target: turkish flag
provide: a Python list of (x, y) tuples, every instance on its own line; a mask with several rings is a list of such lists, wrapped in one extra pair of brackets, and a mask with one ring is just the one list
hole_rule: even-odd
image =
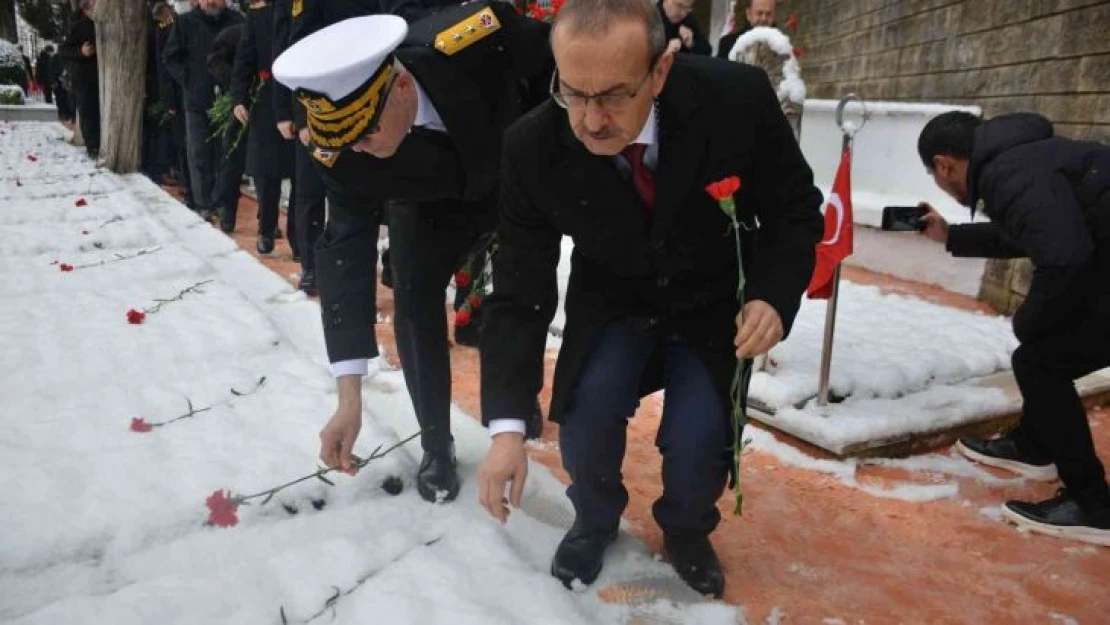
[(825, 208), (825, 227), (823, 240), (816, 245), (816, 266), (807, 290), (808, 297), (812, 299), (826, 299), (831, 298), (835, 268), (853, 252), (853, 215), (851, 199), (850, 171), (851, 167), (851, 150), (845, 150), (838, 168), (833, 187)]

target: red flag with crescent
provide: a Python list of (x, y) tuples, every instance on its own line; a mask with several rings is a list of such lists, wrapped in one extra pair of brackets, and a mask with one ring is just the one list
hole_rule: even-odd
[(845, 150), (839, 165), (831, 193), (827, 200), (824, 214), (825, 226), (823, 239), (816, 247), (816, 265), (806, 293), (810, 299), (826, 299), (831, 298), (835, 268), (853, 252), (853, 217), (850, 180), (851, 158), (851, 150)]

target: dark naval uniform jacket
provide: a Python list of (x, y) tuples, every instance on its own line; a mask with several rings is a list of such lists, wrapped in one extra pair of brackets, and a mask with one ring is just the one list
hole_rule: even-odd
[[(611, 320), (629, 317), (643, 319), (644, 328), (679, 335), (703, 359), (729, 415), (729, 387), (734, 370), (738, 271), (734, 238), (728, 219), (705, 186), (735, 175), (743, 184), (735, 196), (747, 272), (746, 300), (764, 300), (778, 312), (788, 333), (814, 268), (815, 248), (823, 232), (822, 198), (765, 73), (759, 69), (694, 55), (678, 55), (656, 106), (659, 153), (655, 209), (650, 213), (612, 158), (594, 155), (571, 133), (566, 112), (550, 101), (529, 113), (506, 132), (503, 165), (501, 212), (491, 294), (484, 304), (485, 323), (481, 351), (483, 420), (530, 415), (542, 383), (546, 337), (558, 303), (556, 272), (562, 236), (570, 236), (575, 244), (565, 305), (566, 325), (556, 368), (550, 417), (559, 422), (600, 330)], [(640, 391), (646, 394), (662, 387), (662, 360), (657, 358), (646, 368)]]
[[(317, 245), (318, 277), (325, 336), (330, 362), (373, 357), (376, 314), (373, 306), (376, 277), (374, 262), (381, 200), (429, 201), (460, 200), (458, 210), (473, 211), (475, 220), (484, 220), (492, 230), (496, 217), (496, 203), (502, 134), (508, 126), (534, 105), (535, 84), (548, 81), (554, 68), (548, 43), (549, 25), (518, 15), (510, 4), (499, 2), (474, 2), (463, 6), (448, 8), (410, 26), (408, 37), (394, 54), (424, 90), (446, 127), (446, 133), (415, 127), (394, 156), (384, 159), (348, 150), (316, 162), (329, 196), (329, 224)], [(488, 7), (493, 9), (502, 27), (497, 31), (449, 53), (436, 49), (436, 36)]]

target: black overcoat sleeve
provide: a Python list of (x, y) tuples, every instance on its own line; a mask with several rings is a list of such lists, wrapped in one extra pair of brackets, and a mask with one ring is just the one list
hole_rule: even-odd
[(950, 226), (946, 248), (953, 256), (968, 258), (993, 258), (1002, 259), (1027, 257), (1027, 252), (1015, 244), (997, 224), (991, 223), (976, 223), (974, 224), (960, 224)]
[(804, 158), (768, 78), (760, 72), (756, 115), (759, 120), (754, 142), (759, 148), (754, 163), (755, 176), (743, 184), (751, 184), (755, 192), (758, 223), (755, 251), (746, 289), (747, 301), (762, 300), (771, 305), (780, 315), (785, 335), (789, 334), (815, 265), (815, 248), (823, 233), (824, 227), (820, 208), (823, 198), (814, 185), (812, 172)]
[(257, 44), (252, 23), (248, 22), (243, 27), (243, 33), (236, 51), (233, 64), (230, 89), (235, 104), (243, 105), (249, 109), (251, 105), (251, 94), (258, 70), (257, 65)]
[[(289, 44), (291, 16), (291, 3), (287, 0), (279, 0), (274, 6), (274, 23), (273, 54), (272, 58), (276, 60), (286, 49)], [(292, 92), (280, 82), (274, 81), (273, 104), (276, 122), (290, 121), (294, 120), (292, 105)]]
[(533, 413), (537, 396), (543, 385), (544, 357), (548, 329), (558, 306), (557, 267), (559, 262), (561, 234), (530, 198), (527, 189), (535, 182), (522, 177), (521, 172), (535, 170), (518, 166), (535, 158), (535, 142), (511, 127), (505, 137), (500, 184), (500, 222), (497, 231), (497, 250), (493, 263), (494, 290), (483, 305), (487, 328), (496, 328), (496, 332), (484, 332), (480, 353), (482, 418), (485, 423), (497, 418), (523, 418)]

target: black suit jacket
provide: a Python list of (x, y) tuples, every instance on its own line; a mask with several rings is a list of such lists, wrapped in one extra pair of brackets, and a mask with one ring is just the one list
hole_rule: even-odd
[[(727, 219), (705, 186), (734, 174), (743, 184), (736, 197), (738, 216), (751, 230), (743, 231), (748, 300), (763, 299), (777, 309), (788, 332), (813, 269), (816, 245), (822, 235), (821, 196), (763, 70), (692, 55), (679, 55), (657, 103), (660, 155), (657, 171), (657, 205), (650, 219), (631, 183), (622, 178), (611, 158), (593, 155), (572, 135), (565, 112), (549, 102), (536, 109), (508, 130), (503, 153), (501, 216), (493, 278), (494, 290), (485, 303), (482, 350), (482, 412), (484, 420), (529, 415), (542, 385), (545, 341), (557, 304), (556, 272), (562, 235), (572, 236), (575, 244), (565, 305), (567, 320), (555, 374), (551, 417), (558, 422), (599, 330), (615, 317), (643, 317), (645, 326), (679, 334), (700, 354), (725, 403), (734, 366), (737, 267), (734, 238)], [(642, 392), (659, 389), (661, 363), (649, 365)]]
[[(460, 200), (491, 230), (496, 219), (495, 206), (502, 132), (536, 102), (528, 101), (535, 83), (549, 80), (553, 66), (547, 42), (549, 26), (518, 15), (509, 4), (477, 2), (461, 7), (451, 8), (412, 25), (404, 44), (395, 55), (425, 90), (447, 128), (447, 133), (415, 128), (392, 158), (382, 159), (348, 150), (341, 153), (332, 166), (315, 163), (329, 194), (329, 224), (317, 246), (318, 272), (326, 341), (331, 362), (371, 356), (372, 328), (377, 316), (372, 306), (376, 277), (373, 265), (379, 210), (383, 200), (427, 201)], [(487, 5), (494, 9), (503, 28), (450, 57), (434, 49), (435, 35)]]

